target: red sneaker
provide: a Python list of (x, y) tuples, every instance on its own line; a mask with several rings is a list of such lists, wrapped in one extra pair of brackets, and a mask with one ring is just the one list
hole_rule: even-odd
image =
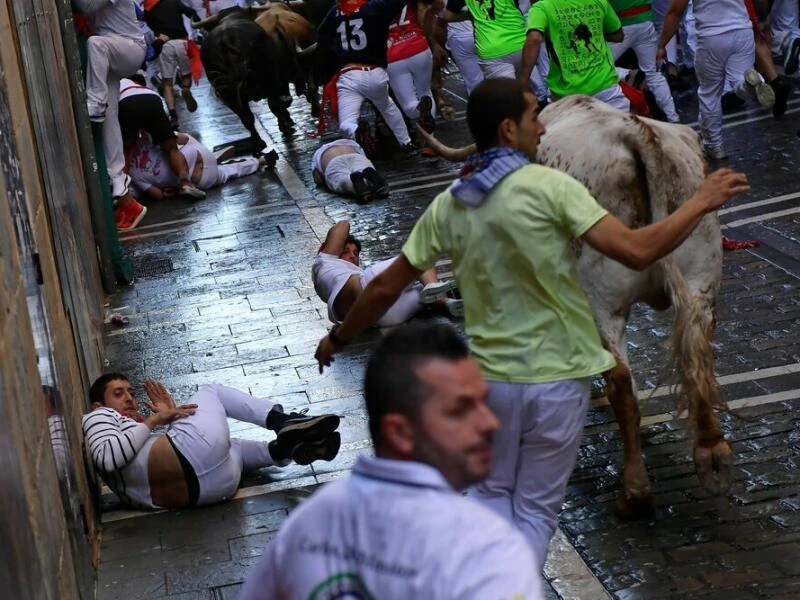
[(115, 214), (116, 223), (118, 231), (128, 231), (132, 230), (137, 226), (147, 213), (147, 208), (139, 203), (135, 199), (131, 199), (122, 205), (117, 207)]

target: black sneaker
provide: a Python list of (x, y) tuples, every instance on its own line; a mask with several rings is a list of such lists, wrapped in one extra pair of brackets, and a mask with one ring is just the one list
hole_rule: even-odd
[(413, 143), (414, 142), (410, 142), (401, 147), (403, 152), (407, 158), (415, 158), (420, 156), (421, 154), (419, 150)]
[(294, 462), (299, 465), (307, 465), (317, 460), (332, 461), (338, 453), (341, 443), (341, 437), (339, 432), (334, 432), (322, 440), (303, 442), (299, 444), (292, 450), (291, 457)]
[(373, 189), (369, 183), (366, 180), (362, 172), (351, 173), (350, 178), (354, 188), (354, 193), (357, 203), (362, 204), (368, 203), (374, 199)]
[(376, 195), (382, 198), (388, 197), (389, 193), (389, 187), (387, 182), (374, 168), (368, 167), (361, 172), (363, 176), (369, 184)]
[(787, 111), (787, 102), (792, 90), (792, 86), (788, 78), (779, 75), (769, 83), (775, 94), (775, 102), (772, 110), (774, 118), (781, 117)]
[(195, 112), (197, 110), (198, 106), (197, 102), (192, 93), (190, 88), (181, 88), (181, 95), (185, 102), (187, 110), (191, 113)]
[(377, 144), (372, 134), (368, 121), (364, 119), (359, 119), (357, 129), (355, 135), (355, 140), (362, 148), (368, 158), (374, 158), (378, 152)]
[(800, 38), (794, 39), (788, 52), (785, 64), (784, 69), (786, 75), (791, 75), (795, 73), (800, 65)]
[(270, 452), (276, 460), (293, 457), (296, 448), (301, 444), (311, 442), (318, 442), (327, 438), (338, 428), (340, 420), (338, 415), (328, 414), (317, 416), (307, 416), (304, 411), (299, 413), (294, 412), (287, 415), (284, 421), (277, 430), (277, 438), (270, 445)]
[(430, 96), (425, 95), (420, 100), (417, 106), (417, 108), (419, 115), (418, 122), (421, 128), (428, 133), (433, 133), (435, 129), (435, 120), (432, 114), (433, 107), (433, 103)]

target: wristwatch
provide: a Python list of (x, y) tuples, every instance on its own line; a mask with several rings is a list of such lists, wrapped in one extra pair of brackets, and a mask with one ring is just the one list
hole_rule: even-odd
[(348, 341), (341, 339), (336, 333), (341, 325), (337, 323), (333, 326), (329, 332), (328, 336), (332, 342), (334, 342), (336, 345), (343, 346), (347, 345)]

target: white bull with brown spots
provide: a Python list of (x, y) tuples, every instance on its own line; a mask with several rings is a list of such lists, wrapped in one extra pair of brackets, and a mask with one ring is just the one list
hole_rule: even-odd
[[(678, 411), (688, 409), (689, 424), (694, 434), (694, 463), (702, 486), (716, 494), (728, 490), (731, 480), (732, 450), (723, 435), (715, 410), (726, 408), (714, 375), (714, 360), (711, 342), (715, 325), (715, 307), (722, 269), (721, 231), (717, 214), (706, 215), (694, 231), (674, 252), (642, 271), (631, 270), (582, 243), (576, 243), (577, 270), (604, 344), (618, 360), (615, 368), (604, 374), (608, 399), (615, 413), (624, 443), (624, 467), (617, 508), (621, 516), (636, 516), (653, 512), (652, 492), (641, 451), (640, 416), (635, 382), (629, 368), (625, 329), (631, 306), (639, 300), (658, 310), (674, 307), (670, 365), (673, 369)], [(571, 96), (545, 107), (540, 116), (547, 129), (539, 144), (537, 163), (564, 171), (582, 182), (605, 208), (630, 227), (637, 228), (664, 218), (697, 192), (705, 176), (706, 167), (696, 134), (689, 128), (625, 114), (587, 96)], [(429, 138), (436, 151), (447, 158), (463, 160), (475, 146), (455, 150)]]

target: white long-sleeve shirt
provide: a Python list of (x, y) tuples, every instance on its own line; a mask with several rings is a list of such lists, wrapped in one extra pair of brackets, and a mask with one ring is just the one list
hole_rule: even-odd
[(150, 447), (161, 434), (153, 434), (148, 426), (125, 416), (110, 408), (101, 407), (84, 416), (82, 420), (82, 425), (85, 441), (91, 458), (96, 468), (109, 487), (126, 503), (148, 507), (153, 507), (150, 491), (148, 475), (148, 459)]
[(420, 463), (361, 457), (348, 478), (327, 485), (292, 513), (244, 585), (238, 600), (304, 600), (308, 598), (346, 597), (377, 598), (384, 600), (406, 600), (413, 598), (432, 600), (537, 600), (543, 599), (542, 584), (533, 553), (521, 533), (495, 513), (455, 492), (436, 469)]

